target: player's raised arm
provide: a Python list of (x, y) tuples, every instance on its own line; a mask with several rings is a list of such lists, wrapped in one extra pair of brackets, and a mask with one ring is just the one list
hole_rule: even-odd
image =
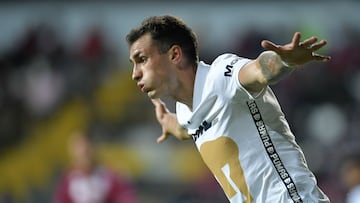
[(187, 132), (178, 122), (175, 114), (171, 113), (166, 107), (164, 103), (159, 99), (153, 99), (150, 101), (152, 101), (155, 107), (156, 118), (162, 127), (162, 133), (160, 137), (158, 137), (157, 142), (160, 143), (166, 140), (169, 135), (174, 135), (177, 139), (182, 140), (188, 139), (192, 138), (188, 134)]
[(276, 83), (294, 70), (298, 66), (313, 61), (326, 61), (330, 60), (330, 57), (317, 54), (315, 52), (327, 44), (325, 40), (318, 41), (317, 37), (312, 37), (300, 42), (301, 34), (296, 31), (290, 44), (282, 45), (277, 45), (269, 41), (265, 40), (261, 43), (262, 47), (266, 49), (267, 51), (262, 52), (256, 59), (246, 65), (241, 70), (238, 75), (240, 83), (249, 91), (258, 92), (262, 90), (267, 85)]

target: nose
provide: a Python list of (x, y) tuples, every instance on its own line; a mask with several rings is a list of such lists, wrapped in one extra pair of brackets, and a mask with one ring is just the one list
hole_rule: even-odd
[(132, 75), (132, 80), (138, 81), (140, 80), (142, 76), (142, 72), (141, 72), (140, 68), (135, 65), (134, 64)]

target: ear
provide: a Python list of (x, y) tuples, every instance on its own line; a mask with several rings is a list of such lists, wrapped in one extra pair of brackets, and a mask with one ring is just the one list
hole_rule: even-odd
[(174, 45), (169, 49), (168, 54), (169, 52), (169, 60), (173, 62), (175, 64), (176, 64), (180, 63), (183, 55), (181, 47), (178, 45)]

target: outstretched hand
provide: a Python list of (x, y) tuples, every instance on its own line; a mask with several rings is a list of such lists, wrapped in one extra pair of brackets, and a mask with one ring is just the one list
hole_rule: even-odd
[(317, 37), (311, 37), (301, 42), (300, 41), (301, 36), (300, 32), (296, 32), (293, 37), (291, 43), (284, 45), (277, 45), (267, 40), (262, 40), (261, 44), (264, 49), (269, 50), (276, 52), (287, 65), (290, 66), (302, 65), (311, 61), (326, 61), (330, 60), (331, 56), (326, 56), (314, 53), (328, 43), (324, 40), (318, 41)]
[(162, 133), (157, 139), (157, 143), (161, 143), (167, 139), (169, 135), (174, 135), (177, 139), (182, 140), (189, 139), (190, 137), (187, 133), (187, 132), (178, 122), (175, 114), (170, 112), (167, 108), (165, 104), (159, 99), (151, 99), (151, 100), (155, 107), (156, 118), (162, 127)]

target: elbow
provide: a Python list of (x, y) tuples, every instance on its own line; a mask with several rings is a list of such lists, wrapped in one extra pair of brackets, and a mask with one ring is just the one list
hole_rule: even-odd
[(274, 84), (281, 80), (283, 78), (287, 75), (292, 72), (292, 69), (283, 66), (281, 59), (279, 55), (272, 51), (266, 51), (261, 54), (258, 58), (258, 67), (261, 72), (262, 77), (260, 81), (259, 82), (265, 85)]

